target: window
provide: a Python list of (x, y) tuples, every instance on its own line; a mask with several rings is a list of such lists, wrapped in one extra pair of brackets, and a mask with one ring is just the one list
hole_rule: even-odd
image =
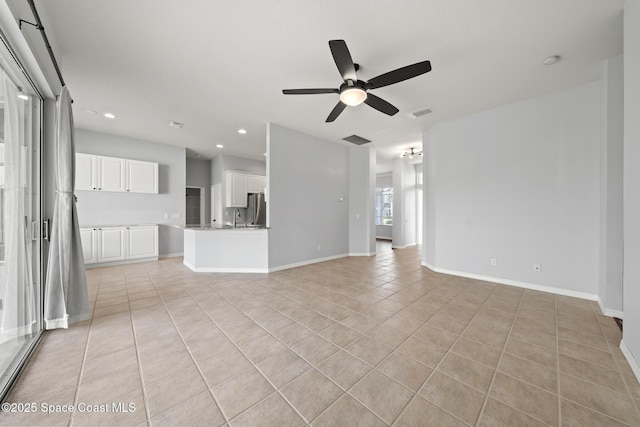
[(393, 218), (393, 188), (389, 187), (382, 188), (376, 188), (375, 194), (376, 208), (376, 225), (387, 225), (391, 226)]

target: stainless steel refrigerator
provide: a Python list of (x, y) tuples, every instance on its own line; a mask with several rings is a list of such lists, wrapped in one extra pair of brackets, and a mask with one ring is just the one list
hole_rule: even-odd
[(265, 200), (264, 193), (253, 193), (248, 195), (247, 219), (248, 223), (258, 226), (266, 226), (266, 204)]

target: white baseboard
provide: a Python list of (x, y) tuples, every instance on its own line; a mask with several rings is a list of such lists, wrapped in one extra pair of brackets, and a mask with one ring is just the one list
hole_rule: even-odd
[(638, 381), (640, 381), (640, 367), (634, 357), (630, 350), (626, 345), (622, 339), (620, 345), (620, 349), (630, 366), (632, 370)]
[(182, 253), (177, 253), (161, 254), (159, 255), (159, 259), (169, 258), (180, 257), (181, 257), (185, 254), (181, 252)]
[(623, 319), (623, 312), (619, 310), (615, 310), (606, 308), (603, 303), (599, 296), (597, 298), (597, 302), (602, 312), (605, 316), (618, 318)]
[(131, 264), (149, 262), (157, 261), (160, 258), (156, 257), (151, 257), (147, 258), (142, 258), (116, 261), (99, 263), (85, 264), (85, 269), (91, 269), (95, 268), (106, 267)]
[(359, 257), (362, 256), (375, 256), (376, 254), (376, 252), (370, 252), (368, 253), (349, 253), (348, 257), (349, 256)]
[(196, 267), (189, 263), (183, 260), (183, 264), (193, 271), (195, 272), (210, 273), (268, 273), (270, 269), (266, 268), (227, 268), (205, 267)]
[(508, 279), (463, 272), (438, 268), (423, 262), (420, 264), (436, 272), (490, 282), (502, 284), (528, 289), (551, 293), (559, 295), (574, 297), (593, 301), (597, 301), (597, 295), (584, 292), (577, 291), (554, 287), (543, 285), (535, 284)]
[(272, 267), (269, 268), (269, 272), (273, 272), (292, 268), (318, 263), (332, 260), (347, 257), (350, 255), (348, 254), (340, 254), (336, 255), (322, 258), (313, 259), (295, 263), (278, 266)]
[(392, 244), (392, 249), (402, 249), (413, 246), (417, 245), (417, 243), (413, 242), (415, 243), (410, 243), (400, 246), (396, 246)]

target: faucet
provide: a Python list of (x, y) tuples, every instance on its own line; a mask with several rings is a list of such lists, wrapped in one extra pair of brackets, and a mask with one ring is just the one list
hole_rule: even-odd
[(241, 216), (239, 208), (235, 208), (234, 213), (233, 228), (236, 228), (237, 222), (237, 218), (239, 218)]

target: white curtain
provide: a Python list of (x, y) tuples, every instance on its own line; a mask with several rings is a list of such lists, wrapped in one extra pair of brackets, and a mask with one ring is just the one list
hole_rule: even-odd
[(56, 106), (56, 145), (55, 149), (56, 159), (56, 193), (45, 290), (45, 319), (46, 329), (65, 328), (70, 324), (90, 318), (91, 314), (88, 298), (84, 263), (74, 194), (75, 160), (74, 127), (70, 96), (66, 85), (62, 90)]
[(4, 72), (0, 70), (1, 85), (0, 90), (0, 97), (4, 102), (4, 128), (3, 137), (4, 161), (2, 166), (3, 184), (0, 192), (2, 199), (2, 242), (4, 246), (4, 258), (0, 270), (0, 296), (2, 303), (0, 310), (0, 343), (29, 335), (36, 330), (36, 312), (32, 274), (29, 254), (32, 249), (31, 240), (27, 237), (28, 225), (25, 210), (25, 188), (26, 162), (22, 161), (26, 154), (21, 140), (20, 119), (20, 106), (16, 87)]

